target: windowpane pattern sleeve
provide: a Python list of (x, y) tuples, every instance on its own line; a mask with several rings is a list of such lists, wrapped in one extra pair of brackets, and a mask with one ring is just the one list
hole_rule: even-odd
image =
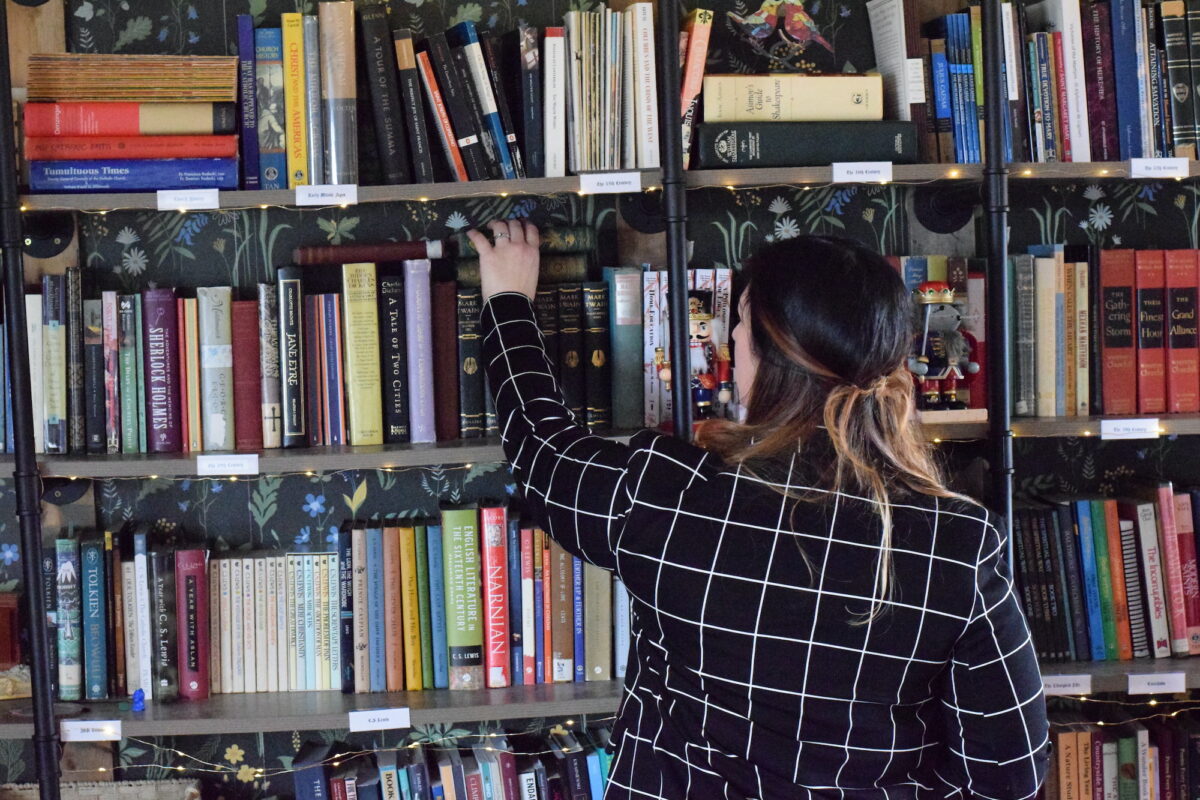
[(1041, 681), (1032, 641), (1014, 591), (1012, 575), (1005, 556), (1006, 544), (993, 527), (987, 526), (976, 571), (975, 603), (969, 620), (953, 651), (942, 698), (948, 747), (953, 755), (942, 778), (955, 787), (965, 787), (967, 794), (983, 798), (1027, 798), (1035, 796), (1048, 766), (1047, 720)]

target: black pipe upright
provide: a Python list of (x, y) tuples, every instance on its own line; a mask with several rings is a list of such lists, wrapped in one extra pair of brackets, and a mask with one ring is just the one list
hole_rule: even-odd
[(1008, 112), (1003, 67), (1001, 0), (982, 0), (986, 153), (983, 173), (987, 246), (987, 327), (990, 441), (991, 445), (992, 508), (1001, 514), (1011, 530), (1012, 510), (1013, 462), (1010, 393), (1009, 283), (1007, 270), (1008, 176), (1004, 147), (1004, 119)]
[(8, 56), (7, 4), (0, 1), (0, 43), (4, 44), (0, 58), (0, 174), (0, 249), (4, 273), (5, 321), (8, 333), (8, 360), (12, 384), (12, 409), (15, 463), (14, 472), (26, 608), (29, 630), (34, 718), (33, 745), (37, 778), (41, 800), (59, 800), (59, 748), (55, 725), (49, 666), (49, 641), (43, 591), (40, 504), (40, 484), (35, 457), (31, 388), (27, 340), (22, 252), (22, 226), (18, 198), (10, 67)]
[(683, 156), (680, 71), (679, 66), (679, 28), (681, 9), (678, 0), (660, 0), (657, 9), (657, 48), (656, 57), (660, 142), (660, 156), (666, 236), (669, 283), (670, 349), (669, 356), (672, 366), (672, 418), (675, 435), (689, 441), (692, 436), (692, 421), (689, 372), (687, 285), (686, 192), (683, 173)]

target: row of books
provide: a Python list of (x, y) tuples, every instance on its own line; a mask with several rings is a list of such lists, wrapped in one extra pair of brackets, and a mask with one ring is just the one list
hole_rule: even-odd
[(1039, 656), (1045, 661), (1122, 660), (1152, 656), (1157, 658), (1200, 654), (1200, 585), (1197, 580), (1197, 514), (1200, 510), (1200, 490), (1175, 490), (1170, 482), (1150, 482), (1133, 486), (1128, 494), (1119, 498), (1057, 498), (1018, 505), (1014, 521), (1015, 569), (1021, 600)]
[(1039, 245), (1009, 259), (1012, 292), (1014, 373), (1013, 390), (1014, 410), (1018, 415), (1063, 416), (1193, 413), (1200, 411), (1200, 352), (1198, 348), (1196, 296), (1200, 289), (1197, 250), (1104, 250), (1083, 246)]
[(1077, 712), (1064, 711), (1051, 713), (1053, 755), (1040, 796), (1048, 800), (1063, 800), (1087, 798), (1193, 798), (1200, 789), (1200, 722), (1191, 714), (1172, 713), (1140, 720), (1131, 719), (1129, 714), (1093, 723)]
[(550, 800), (561, 797), (577, 800), (601, 800), (611, 767), (610, 729), (602, 725), (576, 726), (570, 723), (555, 726), (543, 734), (532, 732), (490, 734), (476, 742), (418, 743), (403, 748), (365, 752), (340, 742), (305, 742), (293, 761), (295, 800), (350, 800), (469, 800), (476, 797), (497, 800)]
[(58, 696), (65, 701), (130, 696), (140, 689), (147, 700), (166, 702), (207, 698), (210, 694), (328, 690), (356, 693), (434, 689), (476, 689), (559, 682), (605, 681), (623, 676), (628, 649), (628, 596), (605, 570), (581, 562), (536, 528), (507, 515), (503, 506), (445, 508), (437, 520), (399, 519), (346, 523), (329, 543), (330, 551), (277, 553), (229, 552), (210, 554), (206, 549), (156, 544), (148, 525), (130, 523), (114, 536), (110, 531), (57, 539), (46, 592), (56, 644)]

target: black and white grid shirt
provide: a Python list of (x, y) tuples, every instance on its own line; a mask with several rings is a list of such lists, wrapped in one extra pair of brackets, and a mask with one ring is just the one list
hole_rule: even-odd
[[(1047, 724), (1038, 666), (1004, 555), (1006, 543), (982, 507), (908, 494), (894, 510), (893, 589), (884, 612), (867, 621), (878, 558), (879, 520), (868, 501), (839, 493), (822, 503), (797, 501), (695, 446), (646, 430), (624, 445), (589, 434), (570, 414), (550, 373), (530, 300), (510, 292), (493, 297), (482, 310), (485, 357), (505, 445), (533, 516), (565, 549), (620, 576), (631, 594), (632, 646), (606, 798), (932, 798), (939, 797), (1026, 798), (1034, 796), (1047, 767)], [(790, 489), (803, 488), (804, 465), (795, 462), (784, 469)]]

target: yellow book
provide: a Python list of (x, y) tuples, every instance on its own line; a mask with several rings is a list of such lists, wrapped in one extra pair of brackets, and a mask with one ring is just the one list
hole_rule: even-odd
[(778, 73), (755, 75), (708, 75), (704, 77), (702, 93), (705, 123), (747, 121), (781, 122), (881, 120), (883, 116), (883, 96), (882, 77), (876, 74), (807, 75)]
[(352, 445), (383, 444), (382, 400), (377, 302), (376, 269), (373, 263), (343, 264), (343, 303), (346, 400), (349, 433), (348, 442)]
[(419, 594), (418, 588), (415, 529), (410, 526), (400, 528), (400, 572), (402, 608), (403, 651), (405, 674), (405, 685), (408, 690), (421, 690), (423, 677), (420, 631)]
[(185, 351), (184, 368), (185, 372), (188, 419), (188, 428), (186, 432), (189, 451), (198, 453), (203, 449), (201, 397), (198, 317), (197, 300), (193, 298), (184, 298), (184, 331)]
[(927, 255), (927, 280), (946, 282), (948, 279), (948, 257), (945, 255)]
[(283, 56), (285, 126), (288, 173), (288, 189), (309, 184), (308, 167), (307, 120), (303, 15), (299, 13), (283, 13), (281, 17)]

